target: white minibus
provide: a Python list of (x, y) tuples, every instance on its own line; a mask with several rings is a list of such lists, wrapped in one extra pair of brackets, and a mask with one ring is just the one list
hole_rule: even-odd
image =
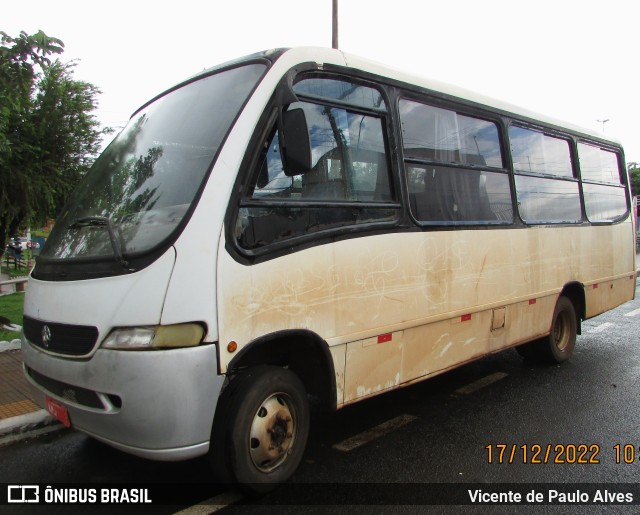
[(118, 449), (153, 460), (180, 460), (208, 454), (219, 477), (262, 493), (287, 480), (301, 462), (310, 426), (310, 403), (336, 409), (433, 376), (492, 353), (516, 347), (523, 355), (558, 363), (570, 358), (583, 321), (635, 298), (634, 228), (629, 181), (619, 142), (474, 93), (393, 70), (337, 50), (296, 47), (255, 54), (200, 73), (146, 103), (96, 161), (62, 211), (30, 277), (25, 303), (23, 351), (26, 377), (37, 390), (39, 401), (60, 421)]

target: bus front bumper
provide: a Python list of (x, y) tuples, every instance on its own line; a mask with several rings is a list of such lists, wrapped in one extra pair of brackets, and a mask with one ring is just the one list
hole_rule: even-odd
[(176, 461), (207, 454), (217, 400), (225, 378), (218, 374), (216, 345), (157, 351), (124, 351), (100, 349), (88, 360), (65, 359), (45, 353), (23, 339), (22, 349), (25, 374), (36, 394), (36, 402), (46, 408), (47, 397), (65, 408), (72, 427), (122, 451), (145, 458), (164, 461)]

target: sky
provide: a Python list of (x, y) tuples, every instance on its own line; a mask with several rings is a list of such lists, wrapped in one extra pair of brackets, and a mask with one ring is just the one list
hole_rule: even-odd
[[(580, 0), (537, 0), (533, 3), (502, 0), (392, 0), (339, 0), (339, 47), (343, 50), (419, 75), (460, 86), (620, 139), (625, 148), (627, 162), (640, 162), (640, 104), (638, 100), (640, 3), (627, 0), (590, 1)], [(167, 88), (204, 69), (244, 55), (271, 48), (297, 46), (331, 46), (331, 0), (182, 0), (178, 2), (139, 0), (89, 1), (85, 0), (31, 0), (1, 11), (0, 29), (13, 37), (23, 30), (30, 34), (40, 30), (65, 42), (64, 63), (76, 59), (75, 78), (93, 83), (102, 91), (96, 116), (104, 126), (122, 127), (135, 109)]]

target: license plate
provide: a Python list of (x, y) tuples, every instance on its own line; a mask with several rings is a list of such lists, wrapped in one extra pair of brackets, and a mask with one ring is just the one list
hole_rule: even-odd
[(67, 428), (71, 427), (71, 425), (67, 408), (62, 404), (49, 397), (46, 397), (46, 406), (47, 410), (52, 417), (62, 423)]

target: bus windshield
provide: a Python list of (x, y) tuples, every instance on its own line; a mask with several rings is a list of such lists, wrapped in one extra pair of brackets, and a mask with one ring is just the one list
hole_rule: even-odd
[(240, 109), (266, 69), (266, 65), (254, 63), (220, 72), (186, 84), (155, 100), (135, 114), (124, 129), (96, 161), (75, 192), (60, 216), (41, 255), (41, 259), (65, 260), (74, 258), (117, 259), (146, 252), (157, 247), (171, 235), (187, 214), (222, 142)]

